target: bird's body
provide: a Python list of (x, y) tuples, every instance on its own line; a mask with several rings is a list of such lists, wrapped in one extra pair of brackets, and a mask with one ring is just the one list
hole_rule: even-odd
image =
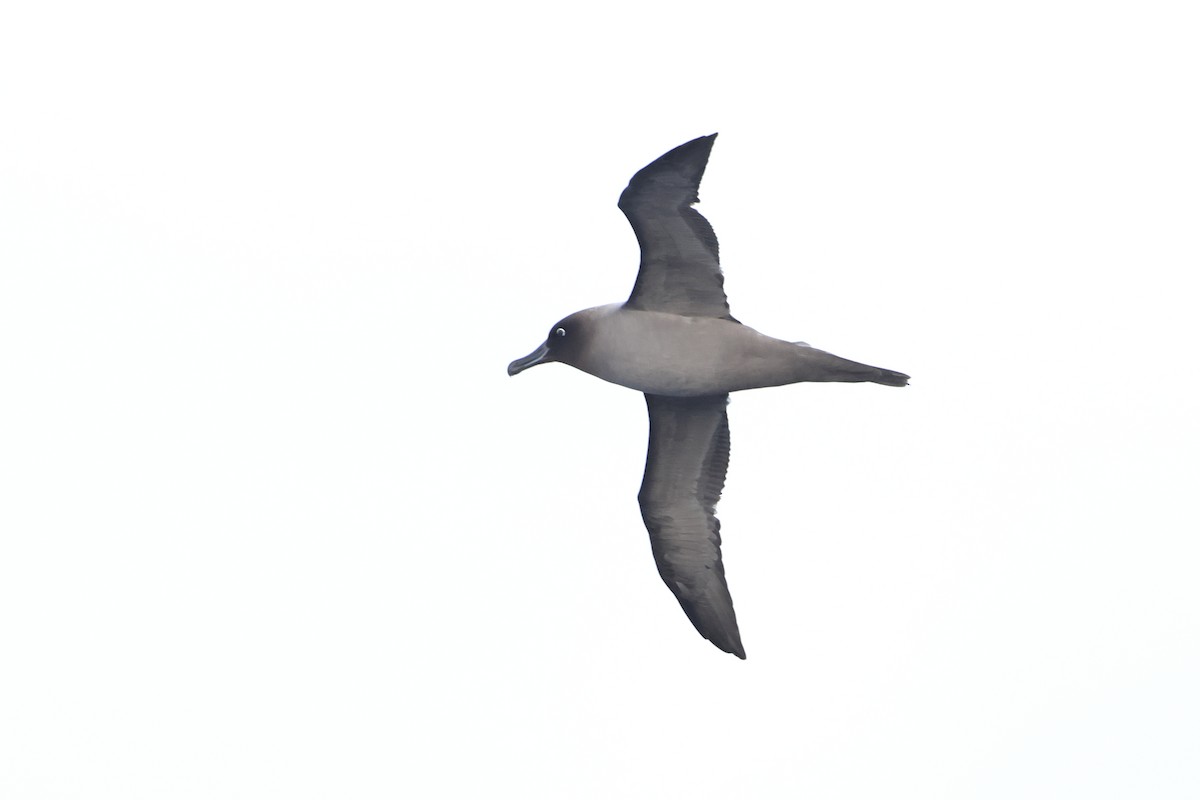
[(716, 133), (679, 146), (636, 173), (618, 203), (630, 222), (641, 246), (641, 264), (631, 297), (625, 302), (582, 310), (559, 321), (536, 351), (508, 365), (510, 376), (541, 363), (561, 361), (602, 379), (645, 393), (650, 420), (649, 448), (639, 501), (659, 573), (697, 630), (721, 649), (745, 659), (720, 552), (720, 524), (714, 513), (723, 488), (729, 458), (728, 393), (800, 382), (870, 382), (892, 386), (906, 386), (908, 375), (851, 361), (811, 347), (766, 336), (737, 321), (730, 313), (719, 264), (717, 239), (707, 221), (690, 206), (698, 200), (698, 189)]
[(704, 396), (803, 382), (874, 382), (902, 386), (907, 376), (850, 361), (806, 345), (772, 338), (734, 320), (631, 309), (622, 304), (613, 304), (580, 311), (562, 321), (561, 327), (574, 333), (586, 329), (585, 343), (570, 365), (609, 382), (649, 394), (680, 397)]

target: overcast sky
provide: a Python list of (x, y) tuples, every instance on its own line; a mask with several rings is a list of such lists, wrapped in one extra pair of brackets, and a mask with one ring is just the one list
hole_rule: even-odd
[[(948, 798), (1194, 798), (1200, 795), (1200, 571), (1195, 276), (1200, 263), (1200, 26), (1191, 3), (819, 3), (618, 3), (240, 3), (15, 3), (0, 16), (0, 795), (13, 798)], [(697, 635), (656, 573), (636, 502), (648, 431), (642, 397), (557, 364), (505, 376), (567, 312), (627, 298), (637, 270), (637, 244), (615, 201), (633, 172), (673, 146), (719, 130), (698, 206), (718, 232), (732, 313), (760, 331), (910, 374), (912, 386), (800, 385), (733, 395), (731, 468), (720, 512), (727, 572), (749, 660), (721, 653)]]

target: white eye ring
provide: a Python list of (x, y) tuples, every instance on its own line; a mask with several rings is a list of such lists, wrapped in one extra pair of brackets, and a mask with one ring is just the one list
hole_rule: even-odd
[(556, 336), (561, 337), (565, 337), (566, 333), (565, 328), (559, 327), (554, 332)]

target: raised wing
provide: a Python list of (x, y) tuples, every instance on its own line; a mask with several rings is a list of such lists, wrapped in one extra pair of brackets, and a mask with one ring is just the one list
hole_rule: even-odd
[(723, 488), (729, 459), (729, 435), (726, 409), (728, 395), (679, 398), (646, 394), (651, 426), (647, 462), (639, 502), (659, 572), (700, 634), (722, 650), (745, 658), (731, 598), (726, 584), (720, 550), (720, 524), (714, 513)]
[(622, 194), (618, 205), (630, 221), (641, 248), (640, 270), (627, 306), (639, 310), (659, 311), (688, 316), (707, 316), (733, 320), (724, 290), (716, 235), (706, 219), (690, 206), (699, 201), (698, 190), (716, 134), (695, 139), (668, 152), (635, 174)]

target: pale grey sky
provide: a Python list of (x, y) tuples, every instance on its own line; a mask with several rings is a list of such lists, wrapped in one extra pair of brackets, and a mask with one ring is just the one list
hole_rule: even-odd
[[(142, 2), (30, 4), (0, 13), (0, 474), (1, 796), (27, 798), (954, 798), (1194, 798), (1200, 791), (1200, 644), (1194, 271), (1200, 265), (1196, 13), (1188, 3), (1090, 4), (1052, 1), (993, 7), (927, 2), (826, 4), (611, 3), (584, 10), (561, 4), (213, 3), (187, 10)], [(721, 509), (727, 571), (749, 660), (723, 655), (696, 634), (656, 574), (636, 502), (647, 437), (642, 398), (560, 365), (504, 375), (567, 312), (625, 298), (636, 274), (636, 242), (615, 201), (633, 172), (673, 146), (719, 130), (698, 206), (717, 229), (733, 314), (764, 332), (912, 374), (912, 386), (800, 385), (733, 396), (731, 469)]]

